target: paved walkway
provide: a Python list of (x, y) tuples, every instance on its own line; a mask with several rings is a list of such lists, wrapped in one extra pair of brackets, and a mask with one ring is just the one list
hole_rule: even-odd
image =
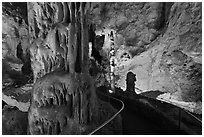
[(123, 134), (126, 135), (162, 135), (166, 134), (166, 133), (162, 131), (159, 127), (144, 117), (139, 114), (137, 114), (127, 109), (124, 109), (121, 114), (121, 115), (123, 119)]

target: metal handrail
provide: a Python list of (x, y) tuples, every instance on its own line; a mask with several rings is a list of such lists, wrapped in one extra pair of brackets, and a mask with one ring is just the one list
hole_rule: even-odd
[[(153, 98), (142, 95), (140, 95), (140, 96), (150, 99), (160, 101), (162, 103), (167, 103), (173, 105), (173, 106), (178, 108), (190, 115), (194, 118), (199, 122), (202, 124), (202, 120), (201, 120), (189, 112), (183, 108), (182, 107), (183, 107), (187, 107), (181, 104), (176, 103), (166, 100), (165, 101), (163, 100)], [(181, 107), (179, 106), (183, 106)], [(190, 108), (189, 106), (188, 108)]]
[[(183, 108), (181, 108), (184, 107), (187, 107), (181, 104), (175, 103), (170, 101), (166, 101), (160, 100), (159, 101), (164, 103), (168, 103), (174, 106), (175, 107), (180, 108), (178, 109), (182, 109), (182, 111), (183, 111), (190, 115), (202, 124), (202, 120), (201, 120), (189, 112)], [(158, 100), (158, 99), (151, 98), (151, 99)], [(178, 107), (180, 106), (178, 105), (182, 106), (182, 107)], [(142, 96), (144, 97), (143, 94)], [(188, 108), (190, 108), (189, 106)]]
[[(181, 109), (185, 112), (190, 115), (202, 124), (202, 120), (201, 120), (189, 112), (184, 109), (183, 109), (179, 107), (179, 109)], [(177, 105), (177, 107), (178, 107), (178, 106)]]
[(110, 97), (113, 99), (118, 101), (122, 103), (122, 108), (115, 114), (109, 119), (106, 121), (101, 125), (100, 126), (90, 133), (88, 134), (91, 135), (92, 135), (101, 129), (114, 119), (124, 108), (124, 104), (123, 101), (120, 100), (116, 98), (102, 94), (105, 96)]
[[(124, 105), (123, 101), (120, 100), (111, 96), (108, 96), (104, 94), (103, 95), (118, 101), (122, 103), (122, 108), (115, 114), (109, 119), (106, 121), (101, 125), (93, 131), (90, 133), (88, 134), (91, 135), (92, 135), (104, 127), (110, 122), (124, 109)], [(179, 108), (179, 110), (181, 110), (185, 112), (195, 119), (200, 123), (202, 124), (202, 120), (199, 119), (195, 116), (189, 112), (184, 109), (183, 109), (180, 107), (179, 107), (176, 105), (170, 102), (166, 102), (161, 100), (156, 100), (158, 99), (151, 98), (151, 99), (159, 101), (162, 103), (163, 102), (164, 103), (168, 103), (174, 106), (175, 107)], [(148, 98), (150, 97), (142, 96)]]
[[(186, 112), (189, 112), (185, 110), (185, 108), (194, 109), (191, 107), (187, 106), (174, 102), (168, 100), (156, 99), (157, 100), (162, 101), (160, 102), (165, 102), (171, 104), (180, 108), (183, 108)], [(153, 97), (152, 99), (154, 99)], [(143, 95), (142, 94), (142, 96), (143, 96)], [(180, 107), (180, 106), (181, 106), (182, 107)]]

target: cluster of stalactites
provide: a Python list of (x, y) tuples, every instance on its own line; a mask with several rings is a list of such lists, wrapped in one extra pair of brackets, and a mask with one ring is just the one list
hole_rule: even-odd
[(39, 78), (49, 73), (58, 69), (60, 69), (67, 70), (68, 68), (67, 60), (68, 48), (66, 45), (68, 44), (68, 27), (65, 26), (61, 24), (58, 24), (58, 26), (56, 26), (54, 30), (50, 31), (47, 36), (45, 40), (39, 39), (35, 41), (35, 42), (30, 49), (31, 53), (32, 68), (34, 73), (34, 81), (35, 81)]
[(49, 73), (57, 69), (62, 69), (70, 73), (75, 73), (75, 72), (79, 73), (88, 71), (87, 63), (88, 57), (88, 41), (89, 43), (88, 32), (87, 13), (87, 5), (84, 3), (63, 3), (63, 10), (60, 12), (63, 13), (59, 23), (53, 24), (52, 29), (48, 33), (45, 38), (39, 38), (34, 41), (30, 51), (32, 56), (32, 66), (34, 73), (34, 81), (48, 73)]

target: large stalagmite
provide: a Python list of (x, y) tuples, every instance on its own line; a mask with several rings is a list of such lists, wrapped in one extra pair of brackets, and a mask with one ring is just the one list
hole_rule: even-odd
[[(86, 130), (86, 124), (93, 124), (97, 117), (98, 117), (97, 100), (95, 93), (95, 89), (91, 78), (88, 74), (88, 66), (87, 62), (88, 58), (88, 25), (86, 20), (87, 4), (83, 3), (66, 3), (56, 5), (69, 5), (60, 12), (62, 12), (64, 19), (62, 19), (51, 27), (47, 34), (44, 40), (43, 37), (43, 32), (35, 33), (36, 37), (31, 48), (32, 58), (32, 67), (34, 71), (34, 79), (35, 83), (33, 89), (31, 105), (29, 112), (29, 125), (28, 134), (62, 134), (67, 130), (69, 134), (83, 134)], [(39, 27), (31, 24), (30, 28), (34, 27), (35, 29)], [(83, 68), (80, 72), (77, 67)], [(32, 33), (32, 28), (29, 32)], [(34, 7), (32, 3), (30, 5)], [(62, 13), (58, 13), (59, 16)]]

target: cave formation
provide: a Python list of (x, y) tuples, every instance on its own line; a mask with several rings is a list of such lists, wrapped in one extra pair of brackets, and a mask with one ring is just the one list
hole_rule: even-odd
[[(95, 93), (95, 89), (92, 78), (88, 75), (88, 55), (89, 33), (89, 26), (86, 18), (88, 10), (87, 8), (88, 4), (82, 3), (62, 3), (67, 7), (68, 12), (64, 9), (63, 22), (57, 23), (47, 35), (45, 39), (37, 48), (33, 46), (34, 50), (32, 57), (33, 62), (32, 66), (36, 77), (33, 79), (36, 81), (33, 88), (32, 98), (30, 110), (28, 115), (29, 125), (28, 134), (63, 134), (63, 129), (69, 130), (68, 134), (83, 134), (85, 131), (83, 124), (92, 124), (98, 119), (98, 112), (97, 99)], [(77, 127), (74, 132), (73, 127)], [(38, 62), (40, 66), (37, 66)]]
[[(124, 134), (128, 133), (124, 127), (123, 119), (127, 120), (125, 114), (129, 109), (135, 109), (137, 113), (136, 115), (140, 112), (146, 119), (154, 117), (153, 109), (158, 112), (153, 121), (157, 123), (156, 118), (161, 119), (176, 114), (176, 116), (171, 118), (177, 122), (177, 109), (171, 106), (169, 110), (164, 109), (170, 107), (164, 103), (158, 107), (156, 101), (170, 102), (199, 118), (202, 117), (202, 16), (202, 4), (194, 2), (190, 3), (164, 2), (157, 3), (153, 2), (129, 2), (125, 3), (115, 2), (108, 3), (60, 2), (27, 2), (22, 3), (10, 2), (4, 2), (2, 6), (2, 105), (2, 128), (3, 134), (48, 134), (52, 135), (73, 134), (88, 134), (116, 113), (118, 108), (108, 102), (109, 98), (104, 99), (99, 96), (100, 92), (113, 96), (121, 95), (122, 99), (126, 98), (125, 105), (125, 113), (120, 113), (117, 117), (103, 128), (96, 132), (96, 134)], [(183, 122), (189, 134), (196, 134), (200, 133), (200, 125), (196, 128), (186, 127), (187, 123)], [(160, 127), (171, 129), (167, 134), (175, 133), (174, 126), (160, 122)], [(134, 119), (126, 123), (135, 122)], [(133, 100), (132, 104), (126, 105)], [(109, 92), (115, 91), (112, 95)], [(152, 115), (149, 116), (150, 109)], [(164, 117), (160, 113), (164, 113)]]

